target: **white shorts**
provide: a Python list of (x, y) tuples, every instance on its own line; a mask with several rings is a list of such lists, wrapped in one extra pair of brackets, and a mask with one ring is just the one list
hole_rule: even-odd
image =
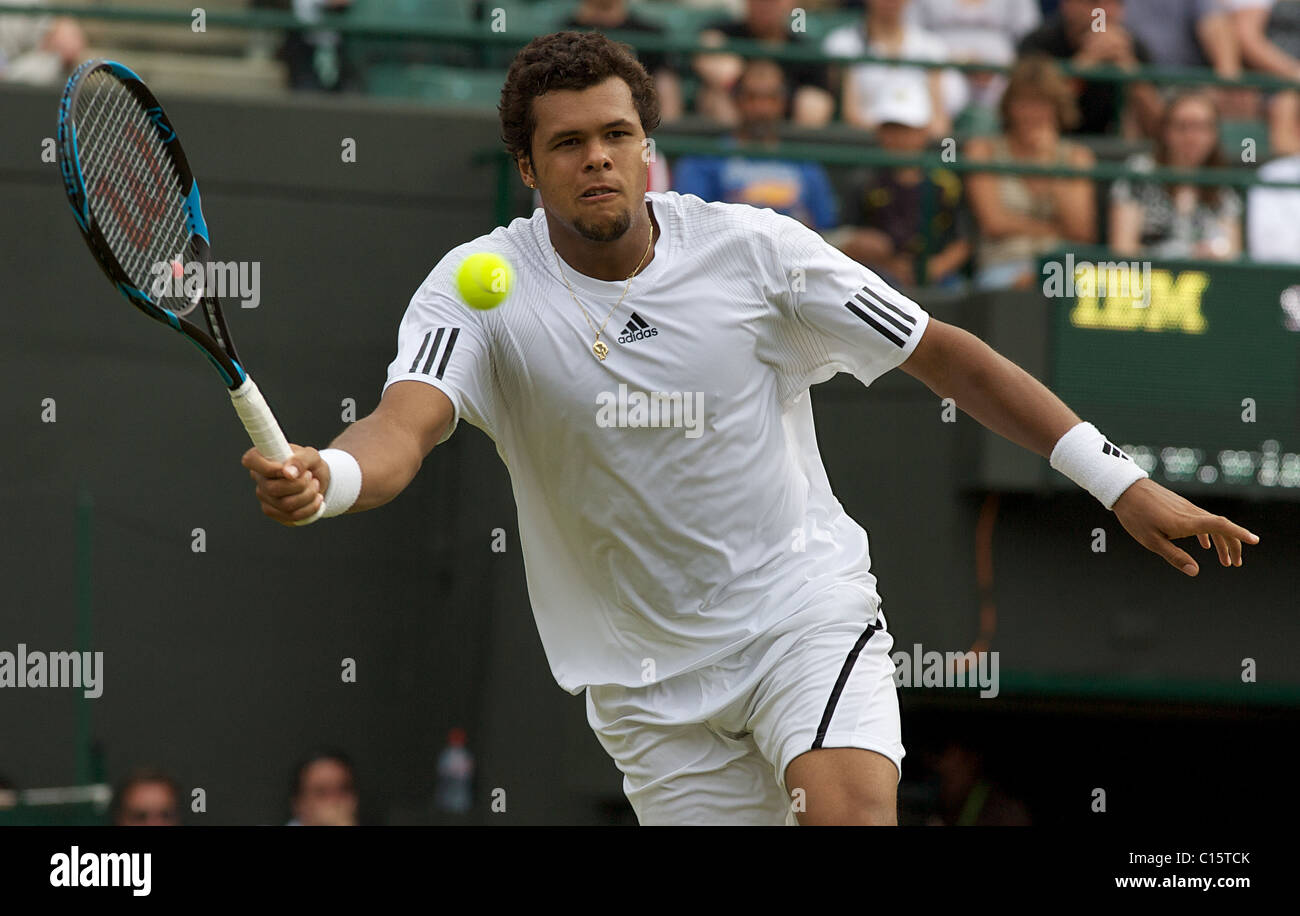
[(879, 752), (893, 762), (901, 780), (902, 745), (896, 683), (890, 653), (893, 643), (876, 593), (862, 585), (846, 584), (827, 589), (818, 599), (717, 663), (645, 687), (597, 686), (586, 689), (588, 722), (624, 776), (624, 791), (641, 824), (797, 824), (784, 780), (786, 767), (799, 755), (818, 748), (853, 747)]

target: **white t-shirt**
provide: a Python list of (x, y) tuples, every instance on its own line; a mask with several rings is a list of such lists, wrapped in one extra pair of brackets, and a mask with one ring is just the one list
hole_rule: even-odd
[[(653, 259), (633, 282), (602, 336), (611, 350), (603, 363), (591, 351), (594, 335), (561, 278), (542, 209), (448, 252), (417, 291), (400, 325), (397, 352), (386, 381), (417, 380), (440, 388), (456, 407), (451, 432), (462, 417), (491, 437), (512, 478), (531, 605), (553, 675), (572, 694), (593, 684), (641, 685), (709, 664), (769, 628), (833, 584), (855, 582), (875, 593), (866, 531), (846, 515), (830, 488), (818, 452), (807, 388), (846, 370), (867, 385), (910, 355), (928, 323), (928, 313), (800, 223), (773, 211), (668, 192), (647, 192), (662, 233)], [(479, 251), (498, 252), (511, 261), (516, 285), (501, 307), (485, 312), (472, 311), (457, 299), (451, 277), (464, 256)], [(562, 272), (598, 328), (626, 285), (588, 278), (565, 264)]]
[[(928, 69), (922, 67), (887, 64), (855, 64), (849, 66), (845, 79), (853, 80), (862, 117), (869, 119), (877, 96), (891, 92), (899, 83), (912, 82), (923, 92), (929, 93)], [(903, 29), (903, 40), (896, 56), (901, 60), (947, 61), (951, 58), (945, 42), (936, 35), (908, 22)], [(865, 20), (855, 24), (843, 26), (832, 31), (823, 39), (822, 50), (829, 57), (850, 57), (864, 55), (883, 55), (884, 51), (868, 41), (864, 34)], [(940, 80), (942, 102), (949, 115), (956, 115), (967, 103), (967, 91), (964, 79), (959, 71), (942, 69)]]
[(1038, 0), (916, 0), (907, 6), (906, 13), (913, 22), (943, 40), (953, 60), (1010, 64), (1015, 60), (1015, 44), (1042, 22)]
[[(1300, 189), (1291, 188), (1277, 189), (1255, 186), (1248, 191), (1248, 218), (1247, 241), (1250, 257), (1258, 261), (1292, 263), (1300, 262), (1300, 226), (1295, 215), (1300, 211)], [(1286, 182), (1300, 182), (1300, 155), (1293, 155), (1267, 163), (1258, 169), (1258, 178), (1263, 181)]]

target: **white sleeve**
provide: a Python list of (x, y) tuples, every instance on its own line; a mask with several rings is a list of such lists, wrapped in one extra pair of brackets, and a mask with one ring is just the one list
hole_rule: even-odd
[(388, 367), (384, 390), (397, 381), (414, 380), (436, 387), (450, 398), (454, 408), (454, 416), (439, 444), (451, 436), (462, 417), (495, 439), (495, 417), (489, 337), (477, 315), (455, 295), (452, 277), (455, 266), (449, 253), (429, 275), (413, 296), (399, 326), (397, 354)]
[(1295, 204), (1300, 201), (1300, 190), (1272, 190), (1256, 186), (1249, 191), (1247, 229), (1247, 249), (1251, 258), (1257, 261), (1291, 263), (1300, 261), (1300, 235), (1295, 216)]
[(791, 218), (763, 209), (760, 223), (769, 244), (766, 275), (773, 312), (773, 331), (761, 342), (762, 357), (776, 366), (782, 377), (780, 397), (784, 403), (811, 385), (824, 381), (841, 371), (849, 372), (865, 385), (904, 362), (917, 345), (929, 321), (929, 314), (913, 301), (892, 288), (876, 274), (825, 241), (820, 235)]

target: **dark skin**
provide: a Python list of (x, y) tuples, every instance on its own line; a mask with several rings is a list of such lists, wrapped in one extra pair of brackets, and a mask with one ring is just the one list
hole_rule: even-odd
[[(645, 254), (650, 231), (660, 234), (644, 195), (649, 167), (643, 158), (646, 138), (627, 83), (615, 76), (585, 90), (561, 90), (546, 93), (533, 101), (536, 125), (529, 155), (516, 161), (524, 183), (540, 190), (552, 244), (566, 263), (587, 276), (606, 281), (625, 281), (645, 258), (641, 271), (653, 260), (655, 251)], [(582, 192), (596, 184), (612, 186), (614, 195), (592, 202), (582, 200)]]

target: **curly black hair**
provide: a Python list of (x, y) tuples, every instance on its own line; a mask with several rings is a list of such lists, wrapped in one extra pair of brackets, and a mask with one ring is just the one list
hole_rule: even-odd
[(660, 104), (653, 80), (638, 60), (630, 46), (612, 40), (598, 32), (561, 31), (535, 38), (518, 53), (511, 64), (503, 86), (499, 107), (503, 142), (514, 160), (531, 160), (531, 139), (536, 126), (532, 100), (552, 90), (582, 90), (601, 83), (611, 77), (620, 77), (628, 86), (644, 131), (647, 135), (660, 124)]

